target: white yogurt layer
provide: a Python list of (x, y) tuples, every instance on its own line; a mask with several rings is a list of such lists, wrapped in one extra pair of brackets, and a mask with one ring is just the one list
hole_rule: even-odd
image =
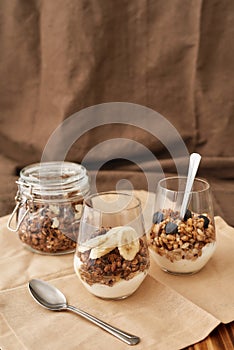
[(197, 272), (203, 268), (209, 260), (213, 254), (216, 248), (216, 244), (214, 243), (210, 243), (205, 245), (202, 249), (202, 255), (195, 260), (194, 261), (186, 259), (182, 259), (177, 261), (176, 260), (172, 262), (167, 258), (165, 256), (161, 256), (154, 251), (150, 248), (150, 252), (152, 256), (158, 265), (163, 269), (168, 271), (169, 272), (177, 274), (181, 274), (192, 273)]
[(81, 281), (88, 291), (98, 297), (109, 299), (114, 299), (123, 298), (130, 295), (136, 291), (145, 278), (147, 274), (147, 272), (138, 272), (134, 277), (129, 280), (120, 279), (119, 281), (115, 283), (111, 286), (103, 285), (105, 284), (96, 283), (92, 285), (90, 285), (82, 280), (79, 273), (79, 267), (81, 264), (80, 260), (76, 255), (74, 261), (74, 266), (76, 274), (77, 274)]

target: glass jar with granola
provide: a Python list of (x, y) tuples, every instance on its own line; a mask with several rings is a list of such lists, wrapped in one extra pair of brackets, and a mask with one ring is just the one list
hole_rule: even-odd
[(17, 232), (20, 239), (25, 246), (31, 250), (38, 253), (55, 255), (69, 253), (75, 251), (79, 224), (82, 212), (84, 198), (88, 195), (90, 190), (89, 179), (86, 169), (79, 164), (68, 162), (44, 162), (30, 165), (22, 169), (18, 181), (18, 191), (16, 197), (16, 206), (9, 220), (8, 225), (9, 229)]

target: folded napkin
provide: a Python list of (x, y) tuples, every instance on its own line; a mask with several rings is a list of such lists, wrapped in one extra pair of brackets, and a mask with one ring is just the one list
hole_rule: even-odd
[[(234, 229), (229, 227), (219, 216), (215, 218), (217, 233), (217, 249), (214, 255), (205, 268), (195, 275), (183, 277), (170, 275), (161, 271), (156, 264), (152, 261), (149, 275), (137, 291), (127, 299), (119, 301), (106, 301), (95, 297), (87, 292), (76, 276), (73, 271), (73, 255), (55, 256), (46, 256), (33, 253), (23, 247), (16, 234), (8, 231), (6, 225), (8, 217), (0, 218), (0, 268), (1, 272), (0, 285), (0, 348), (13, 350), (18, 349), (53, 349), (57, 350), (64, 349), (105, 349), (107, 345), (113, 349), (129, 349), (127, 345), (78, 316), (68, 312), (53, 312), (40, 307), (31, 297), (27, 289), (27, 281), (32, 278), (40, 278), (48, 281), (59, 288), (66, 296), (70, 304), (77, 306), (115, 326), (141, 337), (141, 342), (133, 348), (139, 349), (166, 350), (177, 350), (195, 343), (203, 339), (221, 322), (229, 322), (234, 320), (234, 255), (230, 252), (234, 244)], [(136, 195), (141, 198), (147, 230), (150, 226), (151, 221), (154, 196), (143, 191), (136, 191)]]

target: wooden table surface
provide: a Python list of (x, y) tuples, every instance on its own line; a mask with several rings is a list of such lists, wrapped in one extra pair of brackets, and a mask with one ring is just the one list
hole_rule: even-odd
[(185, 348), (182, 350), (233, 350), (234, 348), (234, 322), (232, 322), (228, 324), (221, 324), (213, 330), (211, 334), (206, 338), (202, 341), (194, 345)]

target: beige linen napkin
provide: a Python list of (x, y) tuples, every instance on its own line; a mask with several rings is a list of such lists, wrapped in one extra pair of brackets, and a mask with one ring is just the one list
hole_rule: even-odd
[[(69, 303), (79, 307), (116, 326), (141, 337), (141, 343), (134, 348), (138, 349), (167, 350), (179, 349), (204, 339), (221, 321), (228, 322), (234, 319), (234, 289), (233, 280), (234, 254), (230, 254), (233, 244), (233, 229), (227, 226), (221, 218), (216, 218), (216, 222), (218, 241), (217, 250), (212, 259), (202, 271), (195, 275), (186, 277), (172, 276), (161, 271), (153, 261), (151, 265), (150, 274), (135, 294), (125, 300), (119, 301), (105, 301), (97, 298), (88, 293), (73, 272), (73, 254), (62, 256), (47, 256), (31, 253), (23, 247), (16, 234), (8, 231), (6, 225), (8, 217), (0, 218), (0, 291), (0, 346), (4, 349), (56, 349), (104, 349), (107, 344), (114, 349), (128, 349), (128, 346), (77, 316), (67, 312), (58, 313), (44, 309), (33, 301), (27, 289), (27, 281), (32, 278), (41, 278), (49, 281), (60, 288), (66, 295)], [(150, 228), (153, 209), (154, 195), (141, 191), (136, 191), (136, 195), (141, 198), (147, 230)]]

